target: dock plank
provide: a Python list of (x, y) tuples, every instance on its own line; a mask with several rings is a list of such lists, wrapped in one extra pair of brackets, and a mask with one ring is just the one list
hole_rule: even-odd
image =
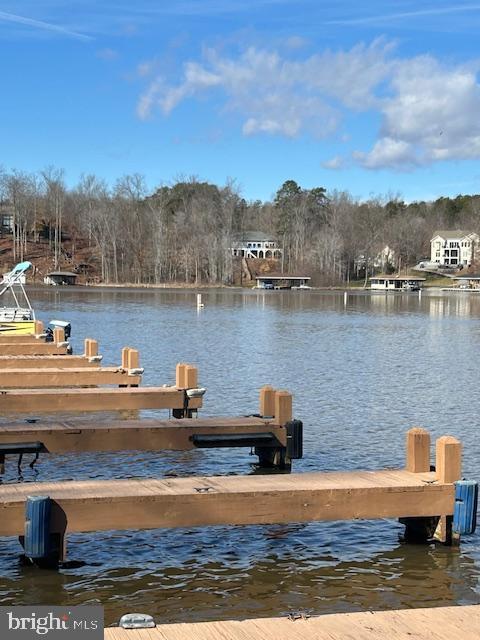
[(0, 342), (0, 355), (60, 355), (67, 354), (68, 345), (65, 343), (61, 343), (57, 344), (53, 342), (47, 343), (43, 341), (34, 339), (30, 342), (24, 343), (16, 343)]
[(129, 630), (117, 628), (107, 628), (104, 632), (105, 640), (291, 640), (382, 640), (391, 638), (397, 640), (450, 640), (457, 637), (467, 640), (478, 640), (480, 625), (480, 605), (369, 612), (332, 614), (294, 620), (287, 618), (270, 618), (233, 621), (222, 621), (191, 623), (159, 624), (155, 629)]
[[(0, 392), (0, 413), (31, 413), (43, 412), (47, 413), (59, 411), (65, 412), (109, 411), (139, 409), (182, 409), (184, 405), (184, 390), (173, 387), (141, 387), (137, 388), (84, 388), (46, 389), (22, 389), (4, 390)], [(192, 398), (189, 402), (189, 408), (196, 409), (202, 406), (202, 398)]]
[(36, 369), (30, 367), (2, 370), (0, 365), (0, 388), (18, 388), (69, 387), (95, 385), (138, 385), (141, 381), (141, 375), (130, 375), (127, 370), (120, 367), (105, 367), (47, 368), (40, 367)]
[(66, 515), (69, 530), (82, 532), (115, 529), (121, 530), (219, 525), (265, 524), (330, 520), (423, 517), (454, 513), (454, 484), (439, 484), (434, 473), (397, 472), (393, 478), (388, 471), (309, 473), (288, 475), (205, 477), (162, 479), (91, 481), (51, 483), (38, 483), (0, 486), (0, 535), (17, 535), (23, 532), (25, 501), (28, 495), (49, 495)]
[(0, 354), (0, 371), (7, 369), (42, 368), (61, 368), (63, 369), (73, 367), (73, 368), (86, 367), (91, 368), (96, 367), (100, 367), (100, 362), (92, 362), (84, 355), (70, 355), (66, 354), (54, 355), (4, 355)]

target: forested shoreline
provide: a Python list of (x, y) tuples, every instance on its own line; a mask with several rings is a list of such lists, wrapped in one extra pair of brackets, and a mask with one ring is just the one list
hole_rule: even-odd
[(324, 187), (305, 189), (292, 180), (285, 181), (270, 201), (247, 201), (233, 182), (220, 187), (191, 177), (149, 191), (143, 176), (136, 174), (122, 176), (112, 187), (95, 175), (83, 175), (77, 185), (68, 189), (63, 170), (51, 167), (37, 173), (0, 170), (0, 212), (13, 214), (13, 230), (11, 234), (12, 260), (17, 261), (28, 259), (32, 243), (46, 245), (53, 270), (68, 265), (75, 268), (80, 247), (88, 247), (91, 265), (98, 281), (115, 284), (127, 283), (144, 284), (178, 283), (193, 284), (233, 284), (235, 264), (229, 249), (237, 235), (250, 230), (262, 231), (274, 237), (283, 251), (282, 270), (312, 275), (314, 284), (321, 285), (345, 284), (373, 273), (376, 257), (387, 245), (392, 253), (392, 264), (387, 265), (390, 270), (401, 271), (429, 255), (429, 242), (434, 230), (460, 228), (480, 232), (480, 195), (468, 195), (407, 204), (399, 197), (372, 197), (367, 201), (361, 201), (345, 191), (329, 191)]

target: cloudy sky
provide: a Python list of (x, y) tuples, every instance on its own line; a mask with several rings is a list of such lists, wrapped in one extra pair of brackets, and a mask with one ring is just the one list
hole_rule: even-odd
[(307, 188), (345, 189), (364, 199), (373, 194), (397, 194), (409, 201), (463, 193), (480, 193), (480, 44), (480, 2), (436, 0), (366, 0), (362, 3), (345, 0), (64, 0), (0, 0), (0, 165), (31, 171), (53, 164), (66, 169), (68, 182), (73, 185), (82, 172), (94, 172), (110, 181), (125, 173), (143, 172), (150, 187), (190, 175), (221, 184), (234, 178), (247, 199), (269, 199), (283, 181), (292, 178)]

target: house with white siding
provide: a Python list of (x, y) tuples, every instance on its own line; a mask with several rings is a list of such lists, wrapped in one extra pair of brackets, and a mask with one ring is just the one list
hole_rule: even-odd
[(282, 255), (282, 250), (278, 246), (276, 239), (269, 234), (264, 232), (252, 231), (246, 231), (236, 235), (230, 249), (233, 256), (238, 256), (251, 259), (260, 258), (264, 259), (271, 258), (279, 259)]
[(463, 266), (469, 266), (473, 263), (480, 238), (478, 234), (474, 232), (466, 230), (436, 230), (431, 240), (431, 262), (443, 266), (452, 266), (456, 267)]

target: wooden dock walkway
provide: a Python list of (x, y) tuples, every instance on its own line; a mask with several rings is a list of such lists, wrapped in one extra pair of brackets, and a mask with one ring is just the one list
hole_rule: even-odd
[(84, 355), (68, 355), (64, 354), (54, 355), (1, 355), (0, 357), (0, 372), (8, 372), (3, 370), (32, 368), (36, 370), (46, 368), (62, 368), (62, 369), (83, 367), (88, 368), (100, 367), (101, 356), (95, 361), (90, 360)]
[[(183, 410), (185, 406), (185, 390), (174, 387), (160, 387), (114, 388), (103, 388), (27, 389), (0, 390), (0, 414), (26, 413), (31, 414), (40, 413), (110, 411), (141, 409), (160, 409)], [(202, 408), (202, 398), (189, 398), (187, 407), (192, 410)]]
[(383, 640), (452, 640), (457, 637), (463, 640), (478, 640), (480, 636), (480, 605), (431, 608), (370, 612), (331, 614), (306, 618), (298, 617), (268, 618), (233, 621), (222, 621), (191, 623), (159, 624), (153, 629), (134, 629), (106, 628), (104, 632), (104, 640)]
[(23, 368), (0, 369), (0, 388), (4, 389), (9, 388), (49, 388), (112, 385), (138, 386), (142, 379), (141, 375), (130, 374), (128, 370), (118, 367), (106, 367), (92, 366), (88, 367), (84, 366), (63, 368), (59, 367), (42, 368), (36, 369), (27, 367)]
[(25, 527), (25, 503), (28, 496), (49, 496), (56, 505), (69, 532), (231, 525), (266, 524), (333, 520), (414, 517), (426, 517), (453, 514), (455, 498), (454, 484), (441, 482), (435, 472), (417, 473), (401, 470), (385, 470), (255, 476), (197, 477), (188, 478), (27, 483), (0, 486), (0, 536), (22, 535)]
[[(42, 443), (45, 452), (59, 453), (94, 451), (146, 450), (150, 451), (169, 450), (189, 450), (199, 447), (222, 446), (218, 441), (223, 439), (224, 446), (287, 446), (287, 430), (285, 425), (275, 424), (273, 420), (266, 420), (254, 417), (239, 418), (184, 419), (168, 420), (149, 419), (133, 420), (110, 420), (106, 422), (87, 420), (72, 420), (28, 423), (18, 421), (0, 425), (0, 445), (14, 442), (19, 443), (38, 441)], [(249, 438), (256, 439), (257, 442), (248, 443)], [(201, 436), (208, 436), (201, 442)]]
[(22, 342), (18, 343), (10, 342), (5, 342), (6, 335), (0, 343), (0, 353), (2, 356), (11, 355), (9, 356), (22, 355), (40, 356), (45, 355), (67, 355), (69, 346), (67, 342), (62, 342), (58, 343), (52, 342), (45, 342), (42, 340), (37, 340), (33, 338), (31, 342)]

